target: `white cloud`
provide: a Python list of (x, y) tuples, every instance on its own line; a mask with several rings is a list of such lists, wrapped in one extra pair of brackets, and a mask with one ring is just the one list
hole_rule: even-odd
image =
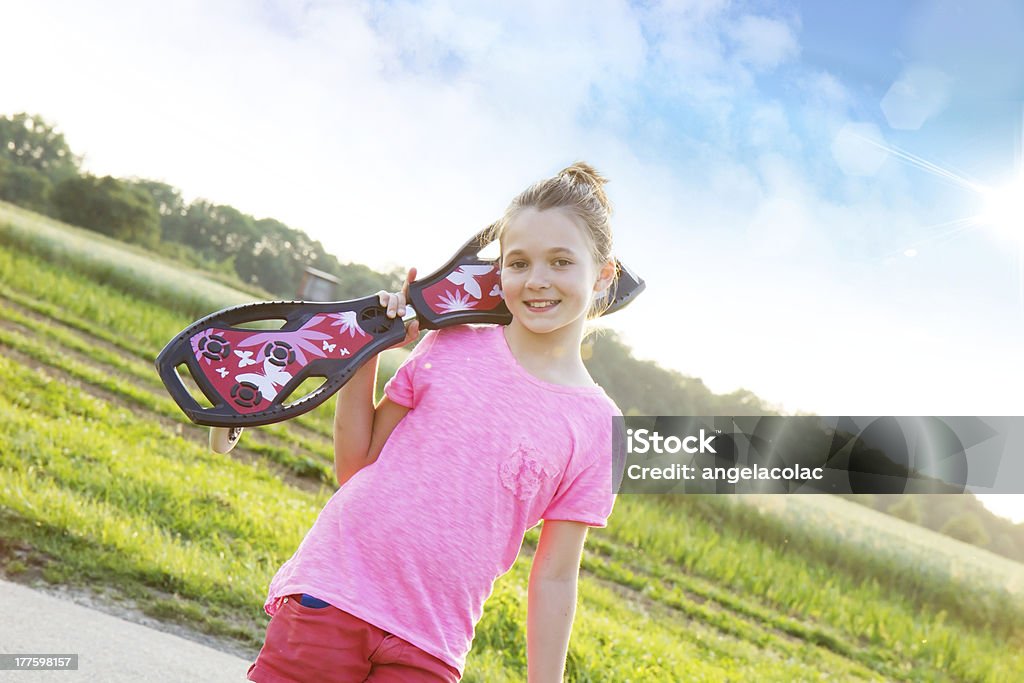
[[(272, 215), (315, 234), (344, 259), (408, 262), (415, 253), (438, 262), (467, 232), (495, 218), (518, 188), (572, 160), (582, 146), (575, 122), (594, 89), (607, 91), (610, 102), (642, 65), (644, 44), (627, 5), (612, 2), (585, 14), (540, 3), (522, 7), (491, 7), (492, 14), (473, 17), (472, 8), (443, 3), (348, 6), (281, 4), (254, 20), (246, 3), (170, 7), (127, 2), (105, 4), (103, 14), (77, 4), (24, 6), (23, 25), (53, 26), (51, 39), (71, 53), (88, 50), (89, 60), (41, 59), (31, 73), (7, 74), (5, 91), (23, 93), (24, 105), (0, 94), (2, 108), (39, 110), (63, 125), (73, 146), (86, 152), (88, 165), (96, 171), (159, 177), (182, 187), (189, 196), (207, 196), (259, 215)], [(39, 37), (25, 31), (4, 50), (11, 56), (32, 50)], [(375, 236), (393, 234), (404, 246), (382, 257)]]
[(767, 150), (771, 149), (784, 151), (794, 157), (802, 156), (803, 144), (799, 136), (795, 135), (790, 124), (786, 108), (782, 102), (776, 101), (770, 101), (756, 106), (751, 114), (749, 123), (746, 129), (750, 144), (759, 149)]
[[(25, 2), (4, 10), (13, 25), (47, 28), (7, 32), (0, 46), (0, 64), (22, 63), (32, 53), (32, 67), (0, 72), (0, 112), (32, 111), (57, 121), (94, 171), (162, 178), (194, 197), (201, 195), (306, 230), (344, 260), (434, 268), (473, 231), (494, 219), (518, 190), (576, 158), (587, 158), (610, 177), (619, 253), (650, 284), (647, 293), (609, 323), (626, 329), (639, 353), (703, 377), (720, 392), (743, 385), (793, 409), (831, 406), (841, 412), (877, 412), (878, 374), (908, 381), (886, 399), (913, 414), (934, 360), (962, 355), (964, 344), (992, 342), (942, 340), (934, 358), (918, 353), (886, 297), (886, 287), (905, 284), (901, 275), (847, 262), (869, 258), (873, 249), (905, 247), (904, 235), (920, 225), (917, 201), (893, 163), (878, 171), (883, 184), (845, 176), (832, 157), (831, 141), (857, 108), (857, 96), (833, 75), (799, 65), (799, 19), (749, 11), (722, 0), (689, 0), (640, 6), (612, 0), (580, 6), (567, 3), (394, 2), (390, 3), (143, 3)], [(925, 290), (936, 282), (933, 255), (923, 247), (915, 260), (917, 290), (907, 285), (906, 306), (925, 306)], [(758, 89), (759, 80), (785, 65), (794, 97), (767, 101)], [(956, 413), (956, 386), (927, 395)], [(665, 312), (693, 312), (699, 323)], [(850, 285), (867, 274), (872, 287)]]
[(744, 93), (749, 94), (758, 73), (771, 70), (799, 55), (799, 46), (796, 36), (797, 22), (759, 14), (741, 14), (728, 2), (693, 0), (655, 4), (639, 17), (650, 40), (652, 58), (648, 73), (655, 78), (663, 94), (702, 109), (723, 107), (729, 101)]
[(772, 69), (797, 57), (799, 53), (799, 46), (794, 28), (790, 23), (778, 19), (762, 16), (746, 15), (741, 17), (728, 30), (728, 35), (735, 44), (735, 54), (738, 61), (758, 70)]
[(889, 155), (885, 147), (885, 141), (877, 125), (863, 122), (852, 122), (844, 125), (834, 137), (831, 147), (832, 154), (844, 174), (870, 176), (876, 174)]

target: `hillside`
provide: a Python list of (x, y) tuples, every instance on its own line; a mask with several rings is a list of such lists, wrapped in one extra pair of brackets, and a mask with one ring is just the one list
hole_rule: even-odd
[[(361, 264), (343, 264), (307, 233), (271, 217), (258, 218), (233, 207), (198, 197), (188, 202), (178, 188), (162, 181), (140, 178), (97, 177), (83, 170), (81, 160), (58, 129), (41, 116), (22, 113), (0, 117), (0, 197), (28, 210), (0, 203), (0, 222), (7, 217), (4, 240), (13, 246), (139, 296), (155, 304), (195, 318), (226, 305), (246, 300), (293, 297), (306, 268), (312, 267), (336, 279), (334, 296), (340, 299), (360, 297), (369, 292), (398, 288), (403, 272), (378, 273)], [(741, 388), (727, 395), (714, 395), (700, 379), (669, 371), (650, 361), (639, 361), (614, 334), (596, 337), (583, 348), (589, 369), (626, 415), (770, 415), (776, 411), (751, 392)], [(854, 497), (857, 502), (1024, 563), (1024, 524), (1015, 526), (989, 513), (971, 495), (903, 497), (893, 502), (883, 497)], [(31, 211), (63, 219), (93, 231), (57, 231)], [(201, 275), (186, 288), (173, 287), (183, 272)], [(118, 240), (97, 239), (98, 233)]]
[[(165, 342), (200, 314), (252, 297), (110, 241), (0, 203), (0, 411), (0, 570), (7, 578), (79, 586), (136, 604), (148, 614), (234, 640), (255, 654), (267, 622), (261, 608), (269, 578), (294, 549), (334, 489), (330, 435), (333, 401), (297, 420), (248, 431), (240, 447), (226, 457), (205, 449), (206, 430), (189, 424), (162, 388), (151, 362)], [(1024, 680), (1024, 566), (841, 499), (825, 496), (620, 496), (609, 526), (589, 535), (567, 679), (577, 681)], [(523, 681), (526, 587), (535, 529), (514, 569), (499, 581), (479, 626), (465, 681)], [(393, 373), (400, 356), (391, 352), (381, 374)]]

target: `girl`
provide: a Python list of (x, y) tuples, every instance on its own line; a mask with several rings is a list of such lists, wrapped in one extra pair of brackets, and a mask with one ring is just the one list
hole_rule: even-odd
[[(513, 320), (506, 326), (457, 326), (429, 332), (387, 384), (380, 404), (373, 405), (376, 359), (363, 366), (340, 391), (335, 421), (336, 474), (340, 485), (297, 550), (271, 581), (265, 609), (271, 617), (264, 646), (248, 674), (252, 681), (426, 682), (459, 680), (483, 606), (496, 578), (512, 568), (527, 530), (544, 521), (529, 580), (527, 632), (528, 677), (531, 683), (562, 680), (576, 601), (576, 583), (587, 527), (605, 525), (612, 508), (612, 417), (622, 413), (588, 374), (580, 354), (586, 319), (600, 313), (595, 302), (611, 286), (617, 272), (611, 255), (610, 206), (602, 187), (606, 181), (587, 164), (578, 163), (520, 193), (494, 227), (501, 247), (501, 290)], [(404, 315), (408, 285), (416, 276), (412, 268), (400, 294), (379, 293), (389, 316)], [(418, 323), (412, 322), (402, 346), (418, 337)]]

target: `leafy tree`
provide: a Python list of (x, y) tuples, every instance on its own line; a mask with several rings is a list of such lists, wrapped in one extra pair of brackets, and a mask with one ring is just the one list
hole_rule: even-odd
[(765, 406), (763, 401), (754, 393), (742, 388), (725, 395), (715, 395), (712, 412), (708, 414), (723, 415), (748, 416), (759, 416), (776, 414)]
[(256, 234), (251, 217), (244, 214), (232, 207), (224, 205), (216, 205), (206, 200), (196, 200), (189, 205), (182, 215), (162, 224), (164, 239), (182, 243), (193, 247), (205, 258), (217, 261), (224, 261), (236, 255)]
[(914, 524), (920, 524), (923, 518), (923, 515), (918, 497), (911, 495), (899, 496), (896, 502), (889, 506), (887, 512), (889, 514)]
[(316, 258), (312, 243), (306, 235), (274, 219), (263, 219), (255, 222), (253, 236), (239, 251), (235, 259), (235, 270), (243, 281), (258, 285), (280, 297), (294, 298), (305, 265)]
[[(754, 407), (761, 402), (754, 395), (742, 390), (727, 397), (715, 396), (701, 380), (662, 368), (652, 361), (644, 361), (634, 358), (631, 351), (613, 331), (597, 335), (587, 342), (589, 358), (585, 362), (594, 380), (603, 387), (626, 415), (687, 415), (694, 416), (724, 414), (772, 414)], [(719, 412), (718, 407), (726, 405), (733, 412)]]
[(982, 523), (974, 513), (964, 512), (949, 519), (941, 529), (941, 533), (971, 544), (979, 546), (988, 546), (990, 539)]
[(14, 203), (26, 208), (41, 212), (48, 212), (52, 185), (48, 177), (35, 169), (18, 165), (0, 156), (0, 199)]
[(362, 264), (351, 263), (347, 264), (339, 264), (333, 255), (326, 254), (327, 267), (320, 268), (335, 275), (342, 281), (338, 288), (337, 296), (340, 300), (364, 297), (380, 290), (395, 291), (401, 288), (406, 273), (405, 269), (398, 269), (388, 273), (379, 273)]
[(335, 295), (338, 299), (359, 298), (381, 289), (398, 289), (405, 274), (381, 274), (359, 264), (340, 265), (336, 258), (325, 251), (321, 243), (312, 239), (303, 231), (294, 229), (274, 219), (261, 219), (254, 223), (254, 238), (240, 250), (235, 259), (235, 268), (240, 278), (284, 298), (295, 298), (305, 267), (312, 267), (335, 275), (341, 282)]
[(159, 218), (157, 210), (149, 196), (128, 184), (110, 176), (100, 178), (89, 174), (65, 179), (53, 191), (53, 203), (59, 217), (66, 222), (85, 227), (121, 240), (152, 246), (159, 240)]
[(0, 156), (24, 168), (31, 168), (46, 176), (55, 184), (67, 178), (78, 174), (80, 159), (73, 154), (65, 140), (63, 134), (56, 131), (54, 126), (39, 116), (21, 113), (8, 117), (0, 117)]
[(134, 187), (146, 193), (152, 200), (162, 220), (169, 217), (182, 217), (186, 211), (186, 205), (178, 189), (168, 184), (158, 181), (143, 179), (133, 179), (128, 181)]
[(1019, 561), (1024, 558), (1021, 554), (1021, 549), (1009, 533), (999, 533), (992, 539), (991, 550), (996, 553)]

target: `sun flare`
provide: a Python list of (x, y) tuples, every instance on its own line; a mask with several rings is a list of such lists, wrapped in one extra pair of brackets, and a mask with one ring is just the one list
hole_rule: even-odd
[(981, 218), (982, 222), (991, 226), (999, 233), (1024, 243), (1024, 172), (1017, 179), (1010, 183), (1001, 187), (983, 190), (984, 203)]

